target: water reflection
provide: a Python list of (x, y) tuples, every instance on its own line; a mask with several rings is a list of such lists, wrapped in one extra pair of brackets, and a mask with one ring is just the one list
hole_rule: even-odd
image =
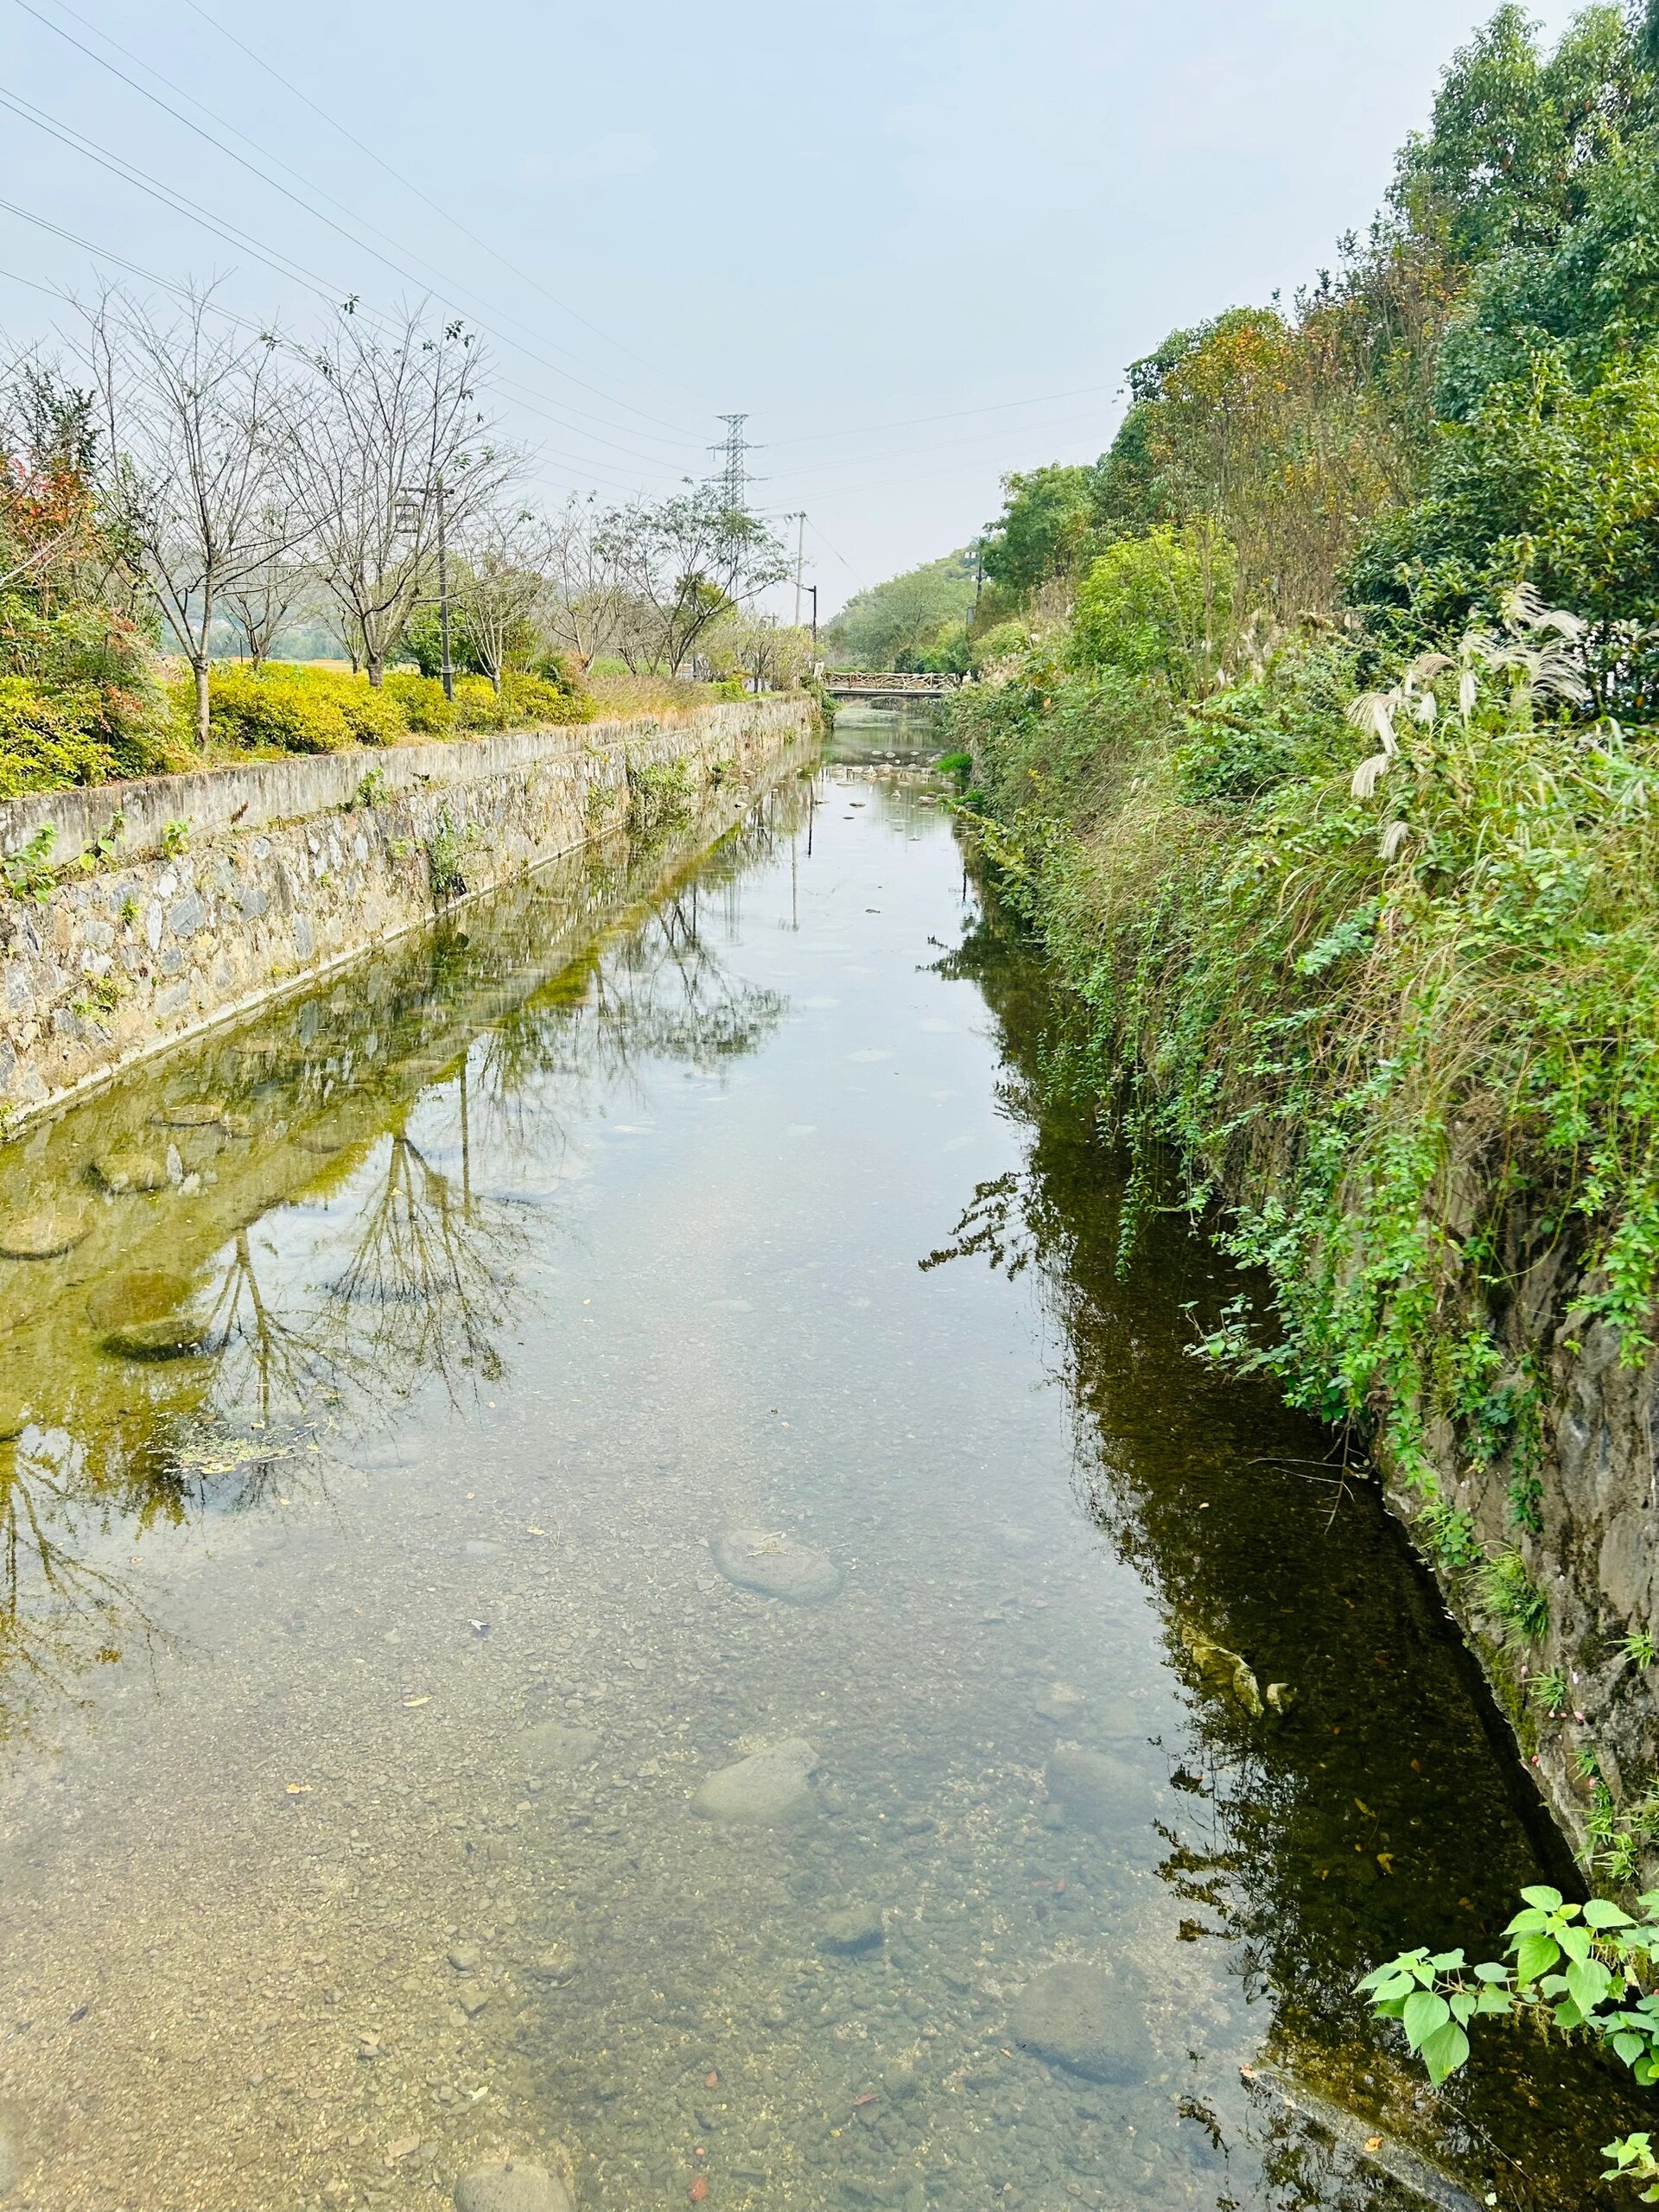
[[(1161, 1616), (1166, 1665), (1185, 1686), (1189, 1727), (1164, 1745), (1179, 1812), (1158, 1824), (1167, 1850), (1158, 1872), (1181, 1908), (1180, 1940), (1223, 1945), (1247, 1996), (1272, 2000), (1273, 2031), (1244, 2080), (1187, 2114), (1225, 2145), (1255, 2141), (1274, 2204), (1328, 2203), (1341, 2173), (1357, 2188), (1403, 2190), (1406, 2201), (1470, 2204), (1448, 2168), (1502, 2204), (1572, 2204), (1593, 2193), (1600, 2142), (1642, 2117), (1623, 2069), (1523, 2032), (1495, 2040), (1440, 2099), (1351, 1993), (1372, 1964), (1419, 1942), (1492, 1956), (1521, 1886), (1545, 1879), (1580, 1895), (1570, 1858), (1521, 1769), (1511, 1738), (1362, 1466), (1344, 1464), (1343, 1442), (1288, 1416), (1267, 1389), (1171, 1362), (1214, 1325), (1234, 1285), (1183, 1224), (1166, 1216), (1126, 1269), (1119, 1255), (1122, 1168), (1099, 1128), (1071, 1014), (1049, 993), (1034, 954), (993, 906), (944, 968), (976, 980), (997, 1018), (1005, 1103), (1032, 1135), (1025, 1168), (979, 1186), (950, 1242), (922, 1265), (976, 1260), (1014, 1277), (1034, 1264), (1065, 1359), (1081, 1503), (1145, 1583)], [(1558, 2117), (1541, 2134), (1531, 2117), (1541, 2101)]]

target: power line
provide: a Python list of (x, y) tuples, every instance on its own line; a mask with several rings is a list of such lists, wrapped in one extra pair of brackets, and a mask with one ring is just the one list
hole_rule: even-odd
[(985, 407), (957, 410), (948, 413), (907, 418), (855, 429), (825, 431), (769, 441), (773, 447), (815, 442), (835, 437), (874, 434), (900, 428), (918, 427), (993, 412), (1057, 403), (1068, 398), (1121, 391), (1122, 379), (1110, 384), (1077, 388), (1069, 391), (1026, 399), (992, 404)]
[[(528, 283), (556, 306), (618, 351), (649, 368), (652, 365), (594, 323), (510, 260), (405, 176), (218, 20), (197, 0), (186, 0), (184, 4), (358, 149), (476, 246), (486, 251), (521, 282)], [(661, 421), (646, 414), (644, 419)]]
[[(359, 252), (366, 252), (405, 283), (421, 285), (429, 281), (414, 274), (409, 268), (392, 259), (358, 235), (356, 232), (338, 222), (228, 145), (130, 76), (60, 26), (53, 22), (32, 4), (32, 0), (16, 0), (16, 4), (49, 31), (125, 85), (141, 98), (148, 101), (239, 167), (343, 238)], [(522, 343), (490, 328), (489, 325), (475, 315), (472, 318), (478, 321), (480, 328), (551, 372), (626, 408), (634, 412), (642, 411), (632, 409), (629, 403), (587, 382), (553, 361), (549, 360)], [(194, 105), (200, 106), (217, 122), (251, 145), (257, 144), (244, 134), (188, 93), (181, 92), (181, 97), (192, 99)], [(147, 64), (100, 31), (96, 34), (132, 60), (163, 83), (169, 83)], [(279, 161), (279, 165), (287, 168), (312, 191), (325, 198), (330, 197), (278, 157), (266, 155), (264, 149), (255, 147), (267, 159)], [(579, 429), (577, 434), (592, 438), (596, 442), (614, 444), (613, 441), (599, 438), (596, 434)], [(634, 452), (629, 448), (616, 448), (633, 458), (644, 460), (650, 457)], [(452, 279), (443, 279), (442, 272), (435, 270), (441, 281), (448, 283), (452, 289), (455, 289)], [(74, 15), (73, 10), (66, 8), (66, 12)], [(460, 287), (463, 292), (469, 290), (468, 287)], [(177, 90), (181, 88), (169, 86), (169, 89)], [(76, 16), (77, 22), (86, 20)], [(429, 270), (435, 265), (428, 264)]]

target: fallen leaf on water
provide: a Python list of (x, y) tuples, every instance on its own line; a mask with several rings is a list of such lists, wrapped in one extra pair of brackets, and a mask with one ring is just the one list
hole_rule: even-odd
[(1376, 1818), (1376, 1816), (1370, 1808), (1365, 1804), (1363, 1800), (1356, 1796), (1354, 1802), (1360, 1811), (1368, 1818)]
[(1367, 2152), (1374, 2153), (1382, 2148), (1382, 2138), (1379, 2135), (1373, 2135), (1366, 2138), (1364, 2146)]
[(429, 1695), (420, 1695), (405, 1698), (402, 1702), (406, 1709), (413, 1709), (423, 1706), (431, 1701)]
[(295, 1783), (289, 1783), (285, 1787), (285, 1794), (293, 1796), (312, 1793), (313, 1785)]
[(851, 2109), (857, 2110), (868, 2106), (875, 2101), (876, 2093), (872, 2091), (862, 2094), (853, 2101)]
[(540, 1527), (533, 1524), (528, 1524), (526, 1532), (531, 1535), (539, 1537), (545, 1535), (545, 1530)]
[(706, 2177), (699, 2174), (690, 2183), (688, 2193), (690, 2202), (700, 2202), (707, 2197), (709, 2191), (709, 2185)]
[(1385, 1875), (1393, 1876), (1395, 1853), (1386, 1851), (1376, 1854), (1377, 1861)]

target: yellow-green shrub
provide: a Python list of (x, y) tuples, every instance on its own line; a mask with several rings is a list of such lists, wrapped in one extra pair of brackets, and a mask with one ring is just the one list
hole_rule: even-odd
[(120, 775), (123, 763), (98, 733), (104, 705), (97, 689), (88, 687), (48, 696), (22, 677), (0, 677), (0, 799), (21, 793), (99, 783)]
[(545, 726), (583, 722), (593, 719), (595, 710), (592, 701), (573, 687), (568, 688), (537, 674), (510, 672), (504, 677), (501, 701), (505, 716), (505, 727)]
[[(292, 664), (269, 664), (258, 669), (240, 664), (214, 669), (211, 681), (211, 733), (215, 744), (241, 749), (274, 748), (288, 752), (315, 753), (339, 750), (355, 744), (376, 746), (397, 742), (407, 734), (408, 721), (398, 700), (372, 688), (363, 676)], [(194, 711), (194, 691), (188, 677), (175, 685), (175, 709), (184, 715)]]
[(421, 735), (445, 737), (452, 734), (455, 725), (455, 709), (444, 693), (440, 680), (410, 671), (390, 671), (384, 679), (384, 694), (396, 702), (410, 731)]

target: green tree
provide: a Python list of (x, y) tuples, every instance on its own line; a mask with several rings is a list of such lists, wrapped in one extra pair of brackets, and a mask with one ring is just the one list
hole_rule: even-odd
[(1235, 564), (1233, 549), (1211, 523), (1202, 519), (1185, 526), (1157, 525), (1141, 537), (1121, 540), (1096, 558), (1078, 591), (1071, 635), (1071, 655), (1079, 668), (1116, 668), (1135, 677), (1161, 675), (1178, 694), (1205, 688), (1230, 630)]
[(1427, 132), (1411, 135), (1399, 158), (1392, 195), (1396, 210), (1415, 229), (1442, 235), (1455, 255), (1471, 264), (1512, 245), (1548, 244), (1580, 211), (1594, 169), (1649, 113), (1652, 86), (1624, 14), (1615, 5), (1591, 5), (1577, 16), (1551, 56), (1541, 54), (1522, 8), (1505, 3), (1453, 58), (1444, 74)]
[(1000, 588), (1007, 602), (1018, 603), (1052, 577), (1073, 573), (1085, 556), (1096, 517), (1096, 469), (1090, 466), (1050, 463), (1026, 473), (1013, 473), (1004, 478), (1005, 504), (1001, 513), (982, 537), (983, 573)]
[(969, 555), (957, 550), (864, 590), (848, 601), (828, 627), (825, 641), (831, 654), (844, 665), (874, 670), (919, 667), (927, 655), (940, 649), (952, 632), (963, 630), (973, 607), (976, 588)]

